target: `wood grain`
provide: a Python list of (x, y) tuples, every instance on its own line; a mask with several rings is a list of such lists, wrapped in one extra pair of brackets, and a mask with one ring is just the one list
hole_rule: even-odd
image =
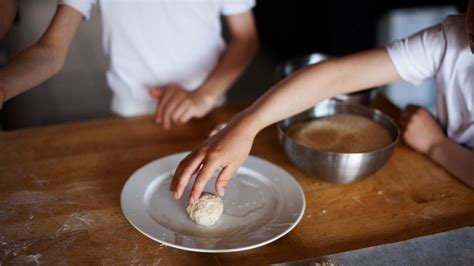
[[(74, 264), (217, 265), (258, 265), (295, 260), (398, 241), (466, 226), (474, 225), (474, 192), (427, 158), (400, 143), (387, 164), (375, 174), (359, 182), (345, 185), (330, 184), (305, 174), (290, 164), (279, 147), (275, 125), (267, 128), (258, 135), (251, 153), (277, 164), (293, 175), (304, 189), (307, 205), (303, 219), (295, 229), (281, 239), (260, 248), (243, 252), (222, 254), (204, 254), (183, 251), (163, 246), (142, 235), (127, 222), (121, 212), (119, 198), (122, 187), (132, 173), (145, 164), (160, 157), (191, 149), (198, 145), (217, 124), (225, 122), (245, 106), (227, 106), (214, 111), (208, 117), (168, 131), (162, 130), (149, 116), (90, 121), (0, 133), (0, 263), (5, 265), (14, 264)], [(399, 111), (384, 100), (380, 100), (374, 105), (396, 117)]]

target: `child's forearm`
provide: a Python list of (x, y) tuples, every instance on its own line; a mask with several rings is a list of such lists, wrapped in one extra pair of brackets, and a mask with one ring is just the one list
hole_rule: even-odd
[(209, 77), (201, 87), (197, 93), (209, 96), (216, 100), (223, 96), (226, 92), (242, 73), (255, 54), (257, 47), (257, 43), (252, 41), (253, 42), (240, 42), (230, 43), (227, 49), (222, 56), (218, 64)]
[(474, 152), (462, 146), (455, 143), (446, 137), (443, 140), (436, 144), (429, 150), (428, 155), (431, 159), (443, 167), (462, 181), (470, 187), (474, 188)]
[(51, 51), (52, 48), (45, 45), (38, 44), (24, 50), (14, 58), (8, 65), (0, 69), (0, 86), (3, 90), (5, 95), (3, 101), (5, 101), (39, 84), (52, 76), (62, 68), (62, 61), (56, 58), (53, 51)]
[(71, 42), (82, 20), (82, 14), (68, 6), (60, 5), (49, 27), (41, 39), (34, 45), (22, 51), (17, 55), (4, 67), (0, 69), (0, 87), (5, 97), (0, 96), (0, 100), (3, 102), (19, 94), (36, 86), (49, 78), (59, 71), (63, 65)]
[(248, 121), (252, 121), (255, 130), (259, 131), (263, 128), (280, 120), (298, 113), (311, 107), (323, 100), (342, 93), (348, 93), (389, 83), (400, 79), (397, 71), (393, 65), (389, 56), (385, 49), (379, 48), (327, 61), (307, 67), (297, 72), (290, 77), (280, 82), (246, 110), (242, 116), (249, 117)]
[(219, 62), (207, 79), (196, 93), (201, 95), (211, 97), (216, 100), (223, 96), (230, 87), (242, 73), (254, 56), (258, 47), (258, 39), (251, 11), (246, 13), (233, 16), (227, 19), (231, 34), (231, 38), (228, 47), (221, 57)]

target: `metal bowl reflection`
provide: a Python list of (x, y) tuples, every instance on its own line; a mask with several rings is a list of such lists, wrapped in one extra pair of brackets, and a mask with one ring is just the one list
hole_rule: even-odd
[[(278, 123), (279, 140), (288, 159), (295, 165), (309, 174), (327, 181), (337, 183), (349, 183), (353, 181), (361, 179), (372, 174), (378, 170), (384, 165), (391, 155), (399, 139), (400, 132), (398, 127), (393, 120), (378, 110), (359, 105), (338, 102), (333, 100), (323, 102), (312, 108), (304, 112), (284, 120)], [(393, 141), (387, 146), (381, 149), (368, 152), (356, 153), (339, 153), (322, 151), (310, 148), (297, 143), (286, 134), (286, 130), (295, 123), (307, 121), (320, 117), (328, 116), (342, 113), (359, 115), (370, 119), (382, 125), (387, 129), (391, 136)]]
[[(286, 61), (278, 66), (276, 72), (276, 77), (278, 81), (290, 75), (300, 69), (306, 66), (318, 63), (333, 57), (329, 55), (321, 53), (313, 53), (305, 56), (294, 58)], [(374, 97), (376, 93), (376, 89), (369, 89), (361, 91), (345, 94), (341, 94), (334, 97), (333, 99), (340, 101), (349, 103), (365, 105), (369, 105), (371, 101)]]

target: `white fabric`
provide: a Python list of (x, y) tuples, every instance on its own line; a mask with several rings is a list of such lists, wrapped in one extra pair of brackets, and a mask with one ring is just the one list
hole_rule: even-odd
[(172, 84), (178, 84), (190, 91), (199, 88), (216, 65), (222, 52), (225, 48), (225, 43), (222, 37), (220, 15), (232, 15), (250, 10), (255, 4), (255, 0), (59, 0), (59, 4), (65, 4), (81, 12), (85, 19), (89, 18), (94, 5), (98, 6), (102, 16), (103, 32), (103, 48), (110, 65), (106, 75), (109, 86), (114, 93), (112, 101), (112, 111), (120, 115), (129, 116), (155, 112), (156, 107), (156, 101), (148, 95), (147, 88), (153, 86), (157, 87)]
[(403, 40), (394, 42), (387, 47), (390, 57), (402, 79), (415, 84), (419, 84), (426, 79), (435, 78), (437, 85), (437, 110), (438, 120), (445, 129), (449, 138), (474, 150), (474, 56), (470, 50), (464, 24), (464, 15), (447, 16), (442, 24), (426, 29)]

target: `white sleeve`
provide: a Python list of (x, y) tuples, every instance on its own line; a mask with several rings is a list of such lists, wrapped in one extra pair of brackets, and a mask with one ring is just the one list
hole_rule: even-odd
[(446, 36), (442, 25), (437, 25), (415, 34), (405, 39), (394, 42), (387, 46), (387, 50), (392, 61), (399, 74), (402, 79), (411, 83), (417, 85), (428, 79), (434, 78), (437, 73), (446, 50)]
[(226, 16), (229, 15), (233, 15), (241, 13), (243, 13), (252, 9), (255, 5), (255, 0), (221, 0), (221, 9), (222, 14)]
[(95, 5), (97, 0), (59, 0), (57, 5), (63, 4), (67, 5), (75, 9), (81, 13), (84, 16), (85, 20), (89, 20), (93, 6)]

